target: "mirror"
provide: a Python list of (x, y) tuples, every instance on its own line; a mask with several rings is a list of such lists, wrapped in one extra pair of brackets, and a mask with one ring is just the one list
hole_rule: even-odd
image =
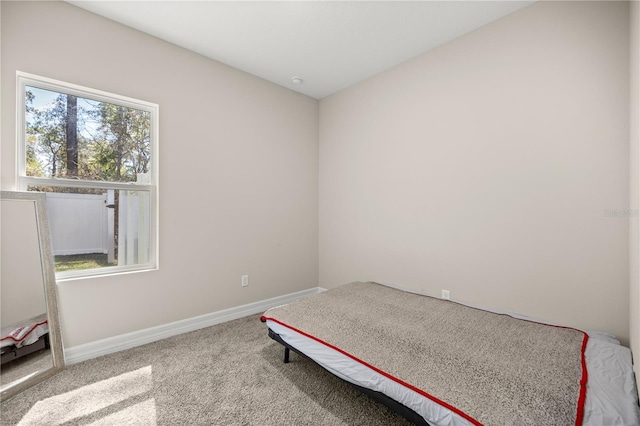
[(59, 321), (54, 267), (44, 193), (0, 191), (0, 329), (2, 333), (0, 337), (0, 399), (5, 400), (61, 371), (64, 367), (64, 360)]

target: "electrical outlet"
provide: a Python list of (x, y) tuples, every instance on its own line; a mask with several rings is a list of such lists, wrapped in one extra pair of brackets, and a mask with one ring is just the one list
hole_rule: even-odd
[(241, 286), (244, 287), (248, 286), (249, 284), (249, 277), (248, 275), (245, 275), (241, 276)]
[(450, 292), (449, 290), (445, 290), (443, 289), (442, 291), (441, 298), (446, 300), (450, 300)]

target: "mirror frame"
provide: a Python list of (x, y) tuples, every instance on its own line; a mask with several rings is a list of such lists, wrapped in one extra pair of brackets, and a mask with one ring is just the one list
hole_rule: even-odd
[(1, 388), (0, 393), (0, 401), (4, 401), (62, 371), (65, 367), (57, 298), (57, 288), (55, 274), (53, 253), (50, 236), (49, 223), (46, 208), (46, 193), (33, 192), (0, 191), (0, 201), (9, 200), (29, 201), (34, 203), (37, 231), (39, 241), (43, 280), (43, 284), (46, 302), (49, 331), (49, 341), (53, 364), (51, 368), (36, 371)]

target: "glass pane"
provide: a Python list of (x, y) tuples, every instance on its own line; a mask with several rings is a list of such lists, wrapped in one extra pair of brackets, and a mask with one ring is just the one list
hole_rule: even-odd
[(56, 272), (99, 268), (109, 266), (118, 266), (142, 264), (148, 263), (150, 259), (150, 195), (148, 191), (110, 190), (80, 188), (38, 187), (30, 186), (29, 190), (46, 192), (47, 207)]
[(52, 177), (119, 182), (135, 182), (146, 183), (146, 177), (150, 170), (150, 112), (34, 87), (25, 86), (25, 118), (26, 172), (27, 176)]

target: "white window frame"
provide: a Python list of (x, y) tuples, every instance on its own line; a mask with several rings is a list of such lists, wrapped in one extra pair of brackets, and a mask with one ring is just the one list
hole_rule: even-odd
[[(149, 262), (132, 265), (111, 266), (82, 270), (56, 272), (57, 281), (143, 271), (155, 270), (159, 268), (158, 257), (158, 244), (159, 238), (158, 215), (159, 211), (158, 166), (159, 105), (99, 90), (23, 72), (16, 71), (17, 86), (16, 143), (16, 181), (18, 190), (27, 191), (28, 186), (50, 186), (80, 188), (115, 189), (133, 191), (148, 191), (150, 195), (150, 221)], [(34, 177), (26, 175), (26, 115), (25, 92), (27, 86), (43, 89), (123, 106), (149, 112), (150, 116), (150, 154), (151, 158), (149, 178), (149, 184), (141, 184), (133, 182), (114, 182), (73, 179)]]

